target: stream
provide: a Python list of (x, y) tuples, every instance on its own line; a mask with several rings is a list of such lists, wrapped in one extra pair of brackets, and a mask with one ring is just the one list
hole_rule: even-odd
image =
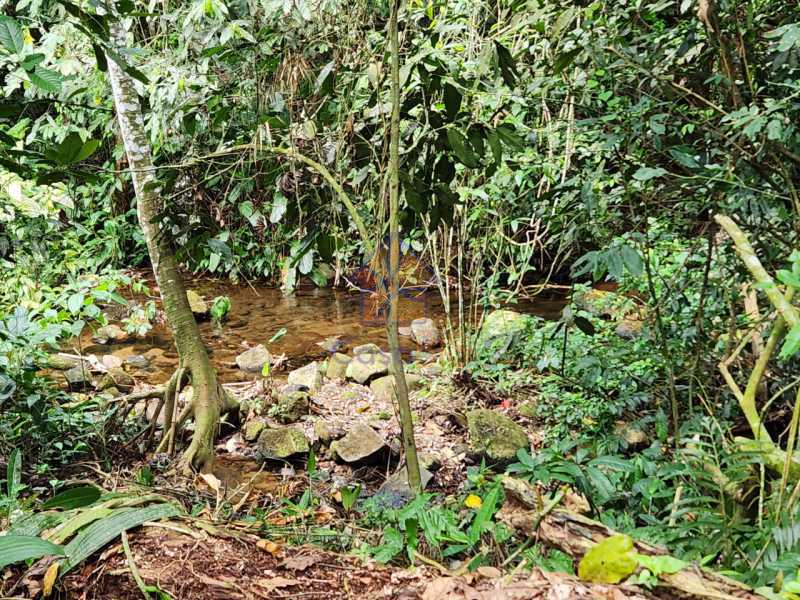
[[(187, 288), (198, 292), (209, 304), (214, 297), (224, 295), (230, 297), (232, 306), (227, 319), (219, 327), (208, 321), (199, 324), (202, 336), (211, 353), (211, 358), (222, 382), (236, 382), (256, 378), (258, 374), (249, 374), (237, 369), (235, 357), (250, 347), (263, 343), (273, 356), (286, 355), (285, 369), (293, 369), (326, 355), (325, 351), (316, 343), (336, 335), (350, 348), (356, 345), (371, 342), (386, 350), (387, 340), (382, 315), (376, 315), (375, 300), (369, 294), (330, 288), (304, 287), (287, 296), (278, 288), (263, 285), (233, 284), (227, 281), (202, 278), (187, 281)], [(112, 354), (123, 359), (133, 355), (144, 355), (150, 363), (150, 368), (137, 373), (137, 377), (151, 384), (163, 384), (176, 369), (178, 356), (168, 326), (159, 322), (145, 336), (120, 343), (100, 345), (91, 340), (92, 332), (88, 331), (71, 345), (73, 351), (99, 355)], [(444, 307), (438, 291), (432, 290), (404, 295), (400, 302), (400, 326), (408, 326), (414, 318), (431, 317), (441, 329), (444, 322)], [(558, 318), (564, 303), (563, 296), (540, 296), (535, 299), (509, 307), (515, 310), (548, 318)], [(420, 349), (410, 338), (401, 337), (401, 348), (404, 354)], [(284, 329), (284, 335), (276, 335)]]

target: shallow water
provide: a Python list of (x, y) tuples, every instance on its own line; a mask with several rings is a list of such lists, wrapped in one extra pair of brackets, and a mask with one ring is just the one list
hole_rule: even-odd
[[(286, 354), (288, 368), (300, 367), (311, 359), (324, 357), (325, 351), (316, 344), (329, 336), (338, 336), (350, 348), (370, 341), (386, 349), (387, 341), (382, 315), (376, 314), (375, 298), (370, 294), (316, 287), (303, 288), (290, 295), (283, 294), (280, 289), (260, 285), (232, 284), (226, 281), (200, 279), (187, 282), (187, 288), (195, 290), (209, 302), (217, 295), (227, 295), (233, 304), (228, 319), (219, 328), (208, 322), (200, 323), (201, 334), (212, 354), (212, 360), (223, 382), (242, 381), (256, 377), (237, 369), (234, 358), (249, 347), (264, 343), (274, 356)], [(156, 326), (143, 338), (124, 343), (103, 346), (92, 343), (90, 332), (81, 339), (83, 354), (113, 354), (122, 358), (136, 354), (146, 355), (152, 366), (146, 371), (136, 373), (137, 377), (153, 384), (164, 383), (177, 366), (177, 356), (169, 329), (164, 324)], [(442, 327), (444, 311), (439, 294), (435, 291), (406, 293), (400, 301), (400, 326), (408, 326), (414, 318), (431, 317)], [(514, 310), (556, 319), (564, 305), (561, 297), (539, 297), (534, 301), (516, 305)], [(410, 339), (401, 337), (401, 348), (405, 354), (419, 348)], [(267, 343), (283, 327), (287, 332), (274, 342)]]

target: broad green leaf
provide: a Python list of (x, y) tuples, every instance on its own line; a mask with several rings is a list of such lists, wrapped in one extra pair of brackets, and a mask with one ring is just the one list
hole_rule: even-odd
[(209, 263), (208, 267), (211, 272), (215, 272), (220, 262), (221, 256), (217, 253), (211, 253), (209, 259)]
[(49, 536), (49, 541), (59, 544), (63, 543), (75, 534), (77, 531), (93, 522), (107, 517), (112, 514), (113, 510), (109, 508), (99, 507), (81, 511), (73, 517), (64, 522), (60, 527)]
[(69, 297), (67, 303), (67, 307), (69, 311), (73, 314), (77, 314), (83, 306), (85, 298), (84, 294), (80, 292), (76, 292)]
[(42, 509), (46, 510), (56, 508), (67, 509), (74, 509), (90, 505), (97, 501), (101, 495), (100, 490), (94, 486), (83, 486), (81, 487), (73, 488), (60, 493), (49, 500), (42, 505)]
[(16, 447), (12, 452), (7, 465), (7, 479), (6, 483), (7, 487), (6, 494), (11, 500), (15, 500), (21, 486), (21, 476), (22, 458), (21, 451)]
[(60, 91), (63, 79), (61, 75), (55, 71), (37, 65), (33, 72), (28, 73), (31, 82), (38, 87), (46, 92), (55, 94)]
[(9, 53), (16, 54), (21, 53), (24, 48), (24, 39), (22, 29), (15, 19), (4, 15), (0, 15), (0, 43)]
[(636, 558), (639, 564), (650, 571), (653, 575), (658, 576), (663, 573), (668, 574), (676, 573), (685, 567), (689, 564), (670, 555), (662, 555), (652, 556), (637, 554)]
[(175, 516), (180, 512), (178, 508), (170, 504), (159, 504), (141, 508), (128, 508), (115, 510), (112, 515), (94, 522), (79, 532), (71, 542), (64, 547), (67, 558), (62, 565), (61, 573), (65, 574), (108, 543), (116, 538), (123, 532), (147, 522)]
[(453, 151), (461, 163), (470, 168), (474, 168), (479, 166), (478, 159), (469, 146), (466, 138), (456, 129), (452, 127), (447, 129), (447, 137), (450, 147)]
[(633, 178), (639, 181), (645, 182), (650, 180), (667, 174), (667, 171), (662, 168), (641, 167), (633, 174)]
[(313, 266), (313, 251), (308, 251), (303, 255), (299, 261), (298, 265), (298, 269), (301, 274), (306, 275), (312, 270)]
[(279, 193), (274, 196), (272, 209), (270, 215), (270, 223), (276, 223), (280, 222), (287, 210), (287, 201), (286, 197)]
[(626, 535), (616, 535), (605, 539), (594, 546), (585, 554), (579, 564), (578, 575), (582, 580), (594, 583), (601, 583), (616, 584), (631, 575), (637, 567), (636, 555), (633, 551), (633, 539)]
[(84, 160), (90, 156), (96, 151), (100, 144), (100, 140), (94, 139), (90, 139), (83, 144), (73, 162), (79, 162)]
[(791, 358), (800, 350), (800, 324), (796, 324), (787, 334), (783, 343), (779, 357), (784, 360)]
[(575, 48), (557, 56), (553, 64), (553, 70), (555, 75), (560, 73), (574, 62), (575, 58), (579, 55), (583, 48)]
[(27, 536), (5, 535), (7, 536), (0, 536), (0, 570), (4, 569), (6, 566), (31, 559), (38, 558), (49, 555), (63, 556), (66, 550), (62, 547), (37, 537)]
[(460, 110), (462, 101), (462, 93), (452, 84), (448, 82), (444, 84), (444, 101), (446, 110), (448, 117), (451, 121), (455, 118)]

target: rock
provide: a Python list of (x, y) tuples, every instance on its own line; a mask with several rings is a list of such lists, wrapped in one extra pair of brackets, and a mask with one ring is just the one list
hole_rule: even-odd
[(289, 384), (303, 386), (315, 394), (322, 387), (323, 378), (319, 363), (313, 362), (305, 366), (294, 370), (289, 373), (287, 380)]
[[(381, 486), (375, 495), (387, 497), (391, 505), (394, 505), (395, 499), (410, 500), (414, 495), (408, 482), (407, 466), (402, 468), (389, 477)], [(432, 479), (433, 475), (430, 471), (420, 464), (420, 474), (421, 486), (423, 490), (425, 489)]]
[(428, 362), (434, 359), (436, 355), (428, 352), (422, 351), (418, 351), (415, 350), (411, 351), (411, 359), (418, 362)]
[(418, 461), (421, 467), (423, 467), (431, 471), (437, 471), (441, 466), (441, 462), (440, 458), (436, 455), (429, 453), (424, 452), (420, 452), (418, 455)]
[(323, 444), (329, 444), (334, 440), (338, 439), (344, 436), (345, 432), (341, 427), (331, 424), (324, 419), (320, 418), (314, 422), (314, 436)]
[(186, 294), (192, 313), (197, 317), (207, 317), (209, 314), (209, 309), (208, 305), (198, 293), (192, 290), (187, 290)]
[(346, 377), (359, 383), (364, 384), (373, 378), (385, 375), (389, 372), (390, 359), (388, 355), (379, 351), (377, 352), (362, 352), (357, 354), (349, 363), (346, 368)]
[(506, 462), (514, 459), (518, 450), (529, 447), (529, 441), (525, 432), (521, 427), (509, 418), (496, 411), (485, 409), (478, 409), (467, 412), (467, 422), (471, 452), (497, 462)]
[(357, 346), (353, 348), (353, 355), (356, 356), (363, 354), (382, 353), (380, 347), (373, 343), (368, 343)]
[(277, 402), (270, 410), (270, 414), (283, 423), (292, 423), (297, 421), (304, 416), (308, 414), (310, 405), (308, 392), (299, 390), (284, 391), (279, 397)]
[[(393, 400), (395, 396), (395, 379), (394, 375), (387, 375), (373, 380), (370, 384), (370, 388), (377, 398), (381, 400)], [(420, 388), (425, 379), (419, 375), (406, 373), (406, 381), (409, 392)]]
[(85, 362), (79, 358), (65, 355), (60, 353), (49, 354), (43, 367), (52, 369), (65, 371), (79, 366)]
[(441, 341), (439, 332), (433, 320), (429, 318), (414, 319), (411, 323), (412, 338), (416, 343), (424, 347), (429, 348), (435, 347), (439, 345)]
[(616, 335), (629, 340), (633, 340), (643, 336), (644, 322), (640, 320), (626, 318), (617, 324), (615, 331)]
[(111, 324), (98, 329), (92, 337), (92, 340), (96, 343), (101, 344), (122, 343), (126, 341), (130, 338), (130, 334), (129, 334), (117, 325)]
[(102, 391), (101, 393), (106, 396), (110, 398), (116, 398), (121, 396), (122, 394), (118, 388), (114, 387), (110, 387)]
[(64, 374), (70, 391), (77, 392), (83, 391), (91, 387), (92, 383), (91, 373), (86, 365), (80, 365), (67, 370)]
[(251, 442), (256, 441), (266, 426), (265, 420), (257, 419), (252, 419), (245, 424), (243, 435), (246, 441)]
[(104, 366), (109, 369), (122, 367), (123, 361), (121, 358), (112, 354), (102, 356), (101, 362)]
[(640, 447), (646, 445), (648, 441), (647, 433), (638, 424), (621, 421), (616, 421), (614, 430), (617, 435), (623, 438), (628, 446), (632, 448)]
[(308, 441), (303, 433), (299, 430), (289, 426), (281, 426), (283, 427), (268, 428), (264, 429), (260, 434), (258, 438), (258, 451), (262, 458), (267, 459), (285, 459), (294, 456), (308, 453), (310, 449)]
[(264, 364), (270, 361), (270, 354), (266, 348), (262, 345), (258, 345), (245, 351), (237, 356), (235, 360), (238, 367), (242, 370), (249, 373), (261, 373), (263, 369)]
[(429, 378), (434, 378), (440, 376), (442, 372), (442, 367), (437, 363), (431, 363), (424, 366), (420, 369), (420, 373)]
[(374, 459), (387, 448), (385, 440), (373, 429), (364, 423), (358, 423), (342, 438), (331, 443), (331, 451), (334, 457), (339, 459), (347, 463), (354, 463), (370, 459)]
[(101, 377), (96, 386), (97, 391), (103, 391), (113, 387), (115, 387), (124, 392), (129, 392), (133, 389), (135, 382), (133, 378), (120, 367), (110, 369)]
[(352, 359), (347, 355), (342, 353), (336, 352), (327, 360), (326, 377), (329, 379), (340, 379), (345, 377), (348, 365)]
[(145, 369), (149, 367), (150, 363), (148, 359), (144, 356), (140, 355), (133, 355), (125, 358), (125, 363), (133, 368), (138, 369)]
[(412, 329), (413, 328), (409, 327), (402, 326), (398, 328), (398, 335), (405, 337), (412, 337), (413, 333)]
[(337, 336), (326, 337), (323, 341), (317, 342), (316, 346), (317, 345), (327, 352), (331, 354), (339, 352), (342, 352), (346, 350), (346, 344)]
[(573, 302), (577, 308), (585, 311), (595, 316), (612, 317), (618, 314), (618, 309), (614, 307), (618, 302), (620, 296), (614, 292), (595, 289), (591, 289), (583, 292), (576, 293), (573, 298)]
[(511, 310), (494, 310), (485, 317), (478, 340), (478, 347), (493, 353), (494, 358), (498, 358), (505, 354), (511, 346), (519, 341), (532, 321), (531, 317)]

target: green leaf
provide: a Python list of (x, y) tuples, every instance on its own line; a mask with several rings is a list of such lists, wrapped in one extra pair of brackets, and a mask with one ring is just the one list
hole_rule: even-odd
[(93, 486), (82, 486), (65, 491), (58, 494), (46, 502), (42, 506), (43, 510), (58, 508), (69, 510), (90, 505), (99, 500), (101, 493), (97, 487)]
[(517, 152), (524, 150), (525, 144), (523, 140), (516, 132), (513, 126), (506, 124), (498, 126), (495, 130), (497, 134), (504, 144), (513, 150)]
[(115, 510), (112, 515), (103, 519), (96, 521), (78, 533), (72, 541), (64, 547), (67, 558), (61, 568), (62, 575), (67, 573), (77, 565), (120, 535), (122, 532), (138, 526), (146, 522), (174, 516), (180, 513), (178, 508), (170, 504), (158, 504), (139, 509), (127, 508)]
[(92, 48), (94, 53), (98, 69), (102, 72), (106, 72), (108, 68), (107, 60), (105, 52), (102, 47), (96, 44), (92, 44)]
[(83, 144), (73, 162), (79, 162), (84, 160), (90, 156), (96, 151), (100, 144), (100, 140), (94, 139), (90, 139)]
[(21, 451), (16, 447), (12, 452), (7, 465), (7, 479), (6, 483), (7, 487), (6, 495), (12, 500), (15, 500), (18, 493), (21, 487), (21, 478), (22, 456)]
[(658, 576), (663, 573), (668, 574), (676, 573), (687, 566), (687, 563), (669, 555), (662, 555), (652, 556), (637, 554), (635, 556), (639, 565), (651, 571), (653, 575)]
[(50, 541), (61, 544), (72, 536), (79, 530), (93, 522), (107, 517), (111, 515), (113, 511), (111, 508), (99, 507), (92, 509), (81, 511), (76, 515), (63, 523), (50, 537)]
[(800, 290), (800, 277), (791, 271), (783, 269), (777, 272), (777, 276), (778, 280), (787, 285), (795, 288)]
[(22, 29), (16, 21), (12, 18), (4, 15), (0, 15), (0, 43), (9, 53), (16, 54), (21, 53), (24, 48), (24, 41)]
[(645, 182), (657, 177), (667, 174), (667, 171), (662, 168), (641, 167), (633, 174), (633, 178), (639, 181)]
[(644, 264), (642, 259), (637, 250), (628, 245), (623, 245), (620, 249), (621, 258), (623, 263), (631, 275), (635, 277), (641, 276), (643, 272)]
[(796, 324), (787, 334), (780, 352), (779, 357), (784, 360), (791, 358), (800, 350), (800, 324)]
[(474, 168), (480, 165), (477, 158), (468, 145), (466, 138), (456, 129), (451, 127), (447, 129), (447, 137), (450, 147), (453, 151), (461, 163), (470, 168)]
[(219, 253), (211, 253), (209, 259), (209, 263), (208, 267), (211, 272), (215, 272), (219, 265), (221, 257)]
[(22, 68), (27, 71), (31, 71), (45, 59), (45, 55), (42, 53), (35, 53), (27, 56), (25, 58), (21, 63)]
[(313, 266), (313, 252), (310, 250), (300, 258), (298, 265), (298, 269), (301, 274), (306, 275), (312, 270)]
[(287, 333), (287, 329), (285, 327), (281, 327), (268, 341), (268, 343), (272, 343), (276, 341), (282, 337)]
[(499, 67), (504, 81), (509, 87), (513, 87), (515, 85), (518, 75), (515, 62), (509, 50), (499, 42), (495, 41), (495, 48)]
[(577, 328), (585, 334), (591, 336), (595, 335), (595, 329), (592, 323), (586, 318), (582, 316), (576, 315), (574, 318), (574, 323)]
[(47, 92), (55, 94), (60, 91), (63, 79), (61, 75), (55, 71), (50, 70), (37, 65), (33, 72), (28, 73), (31, 82), (38, 87)]
[(278, 192), (274, 197), (272, 209), (270, 215), (270, 223), (276, 223), (280, 222), (287, 210), (287, 198)]
[(558, 74), (571, 65), (582, 50), (582, 48), (576, 48), (562, 53), (557, 56), (553, 64), (553, 70), (554, 74)]
[(633, 541), (628, 535), (616, 535), (605, 539), (594, 546), (585, 554), (579, 564), (578, 575), (582, 580), (597, 583), (616, 584), (631, 575), (635, 570), (638, 564), (633, 549)]
[(66, 550), (62, 547), (37, 537), (27, 536), (6, 535), (0, 537), (0, 570), (4, 569), (6, 566), (31, 559), (39, 558), (43, 556), (52, 555), (63, 556)]
[(457, 115), (460, 110), (462, 101), (462, 95), (456, 87), (447, 81), (444, 86), (444, 102), (448, 118), (452, 121)]
[(83, 293), (79, 292), (73, 294), (68, 298), (67, 305), (68, 310), (73, 314), (77, 314), (81, 309), (84, 303), (85, 297)]

